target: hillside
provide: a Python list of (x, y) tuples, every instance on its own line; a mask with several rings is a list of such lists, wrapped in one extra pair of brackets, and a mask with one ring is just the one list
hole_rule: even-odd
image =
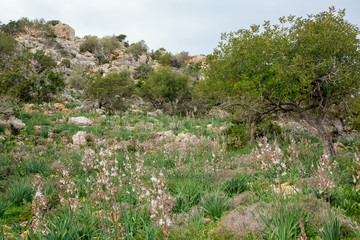
[[(344, 86), (351, 85), (354, 90), (352, 70), (357, 71), (356, 61), (349, 61), (351, 54), (347, 54), (339, 65), (334, 64), (336, 56), (317, 65), (311, 65), (313, 59), (295, 55), (320, 49), (308, 47), (304, 50), (305, 41), (293, 41), (292, 28), (281, 29), (280, 34), (269, 26), (260, 34), (256, 29), (227, 35), (228, 39), (211, 55), (189, 56), (187, 52), (173, 54), (163, 49), (150, 51), (144, 41), (129, 44), (124, 34), (100, 38), (94, 36), (76, 37), (75, 30), (59, 21), (33, 21), (22, 19), (0, 25), (0, 239), (284, 239), (360, 239), (360, 194), (359, 190), (360, 168), (360, 147), (358, 94), (349, 94)], [(316, 105), (318, 99), (333, 96), (338, 102)], [(306, 71), (312, 66), (316, 71), (310, 73), (321, 77), (310, 78)], [(334, 50), (339, 55), (340, 50), (351, 48), (350, 43)], [(323, 112), (316, 126), (311, 120)], [(323, 13), (331, 20), (335, 18), (331, 11)], [(322, 23), (311, 29), (321, 33)], [(330, 143), (323, 139), (323, 132), (329, 135)], [(329, 147), (334, 147), (334, 155), (329, 154)], [(316, 91), (324, 87), (324, 96)], [(338, 80), (337, 75), (343, 73), (345, 77)], [(306, 32), (312, 41), (314, 34)], [(326, 53), (333, 48), (324, 48)]]

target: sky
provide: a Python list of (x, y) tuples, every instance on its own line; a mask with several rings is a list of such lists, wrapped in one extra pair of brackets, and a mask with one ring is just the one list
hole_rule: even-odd
[(360, 26), (360, 0), (104, 0), (98, 1), (88, 0), (0, 0), (0, 21), (4, 23), (24, 17), (31, 19), (59, 20), (74, 28), (76, 36), (94, 35), (101, 37), (123, 34), (127, 35), (127, 40), (131, 43), (144, 40), (150, 49), (156, 50), (162, 47), (174, 54), (179, 52), (186, 51), (192, 55), (212, 53), (219, 43), (222, 33), (236, 31), (240, 29), (247, 29), (254, 24), (261, 24), (266, 20), (270, 20), (272, 24), (278, 23), (278, 17), (293, 15), (305, 17), (309, 14), (314, 14), (328, 10), (329, 6), (334, 6), (338, 9), (346, 9), (346, 18), (350, 23)]

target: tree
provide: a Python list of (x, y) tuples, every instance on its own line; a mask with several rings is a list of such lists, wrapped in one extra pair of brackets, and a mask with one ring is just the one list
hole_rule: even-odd
[(171, 113), (176, 109), (175, 103), (181, 103), (184, 99), (188, 95), (190, 86), (190, 78), (186, 75), (177, 72), (173, 70), (169, 67), (160, 67), (152, 72), (149, 77), (145, 82), (143, 86), (142, 90), (144, 94), (152, 103), (155, 107), (159, 107), (165, 103), (169, 103), (171, 107)]
[(117, 73), (113, 72), (108, 74), (104, 77), (99, 76), (96, 80), (90, 83), (89, 84), (86, 95), (91, 99), (99, 102), (100, 107), (104, 106), (114, 110), (124, 110), (125, 106), (123, 98), (131, 96), (134, 92), (134, 84), (129, 72), (124, 71)]
[(271, 25), (270, 22), (264, 22), (262, 31), (260, 26), (252, 26), (250, 30), (240, 30), (234, 33), (224, 34), (218, 47), (207, 60), (208, 66), (206, 74), (206, 81), (200, 84), (204, 91), (215, 102), (223, 102), (226, 98), (229, 106), (241, 107), (252, 123), (267, 115), (281, 112), (295, 114), (298, 118), (303, 119), (316, 129), (323, 143), (326, 154), (335, 156), (331, 133), (326, 127), (325, 119), (341, 110), (335, 106), (340, 106), (351, 95), (359, 91), (359, 76), (360, 66), (359, 41), (356, 36), (360, 33), (358, 27), (345, 20), (345, 10), (336, 11), (333, 6), (329, 10), (315, 15), (310, 15), (306, 18), (296, 18), (292, 16), (280, 18), (280, 25)]
[(126, 52), (132, 54), (134, 57), (137, 61), (142, 54), (147, 52), (148, 48), (144, 40), (142, 40), (136, 43), (131, 44), (126, 50)]

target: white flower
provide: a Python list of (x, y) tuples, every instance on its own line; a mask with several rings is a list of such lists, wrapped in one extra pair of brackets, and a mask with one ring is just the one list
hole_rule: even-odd
[(162, 218), (160, 218), (159, 223), (160, 226), (164, 225), (164, 222)]
[(39, 198), (42, 197), (42, 194), (40, 190), (38, 190), (35, 194), (35, 198)]

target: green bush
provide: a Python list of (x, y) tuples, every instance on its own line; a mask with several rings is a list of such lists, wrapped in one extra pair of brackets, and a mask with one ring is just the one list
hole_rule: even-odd
[(89, 84), (86, 94), (89, 99), (98, 101), (101, 108), (103, 106), (113, 110), (124, 110), (126, 106), (125, 102), (123, 98), (129, 97), (133, 94), (134, 90), (134, 84), (129, 72), (125, 71), (118, 73), (110, 73), (104, 77), (99, 77), (94, 81)]
[(87, 51), (91, 53), (95, 54), (96, 52), (99, 48), (99, 40), (97, 36), (91, 36), (89, 35), (84, 37), (84, 42), (80, 44), (80, 52), (85, 52)]
[(66, 82), (70, 87), (81, 90), (87, 89), (86, 88), (91, 80), (93, 80), (94, 76), (87, 68), (81, 65), (75, 65), (72, 70), (70, 74), (66, 80)]
[(169, 110), (172, 112), (176, 112), (177, 108), (178, 108), (185, 104), (191, 98), (190, 89), (190, 78), (186, 75), (177, 72), (168, 67), (160, 67), (150, 74), (149, 79), (145, 81), (145, 82), (142, 88), (142, 93), (147, 99), (151, 101), (154, 106), (158, 108), (163, 108), (166, 103), (170, 104), (171, 109)]
[(147, 52), (148, 48), (148, 47), (145, 42), (145, 41), (142, 40), (136, 43), (131, 44), (126, 50), (126, 52), (132, 54), (137, 61), (138, 59), (142, 54)]

